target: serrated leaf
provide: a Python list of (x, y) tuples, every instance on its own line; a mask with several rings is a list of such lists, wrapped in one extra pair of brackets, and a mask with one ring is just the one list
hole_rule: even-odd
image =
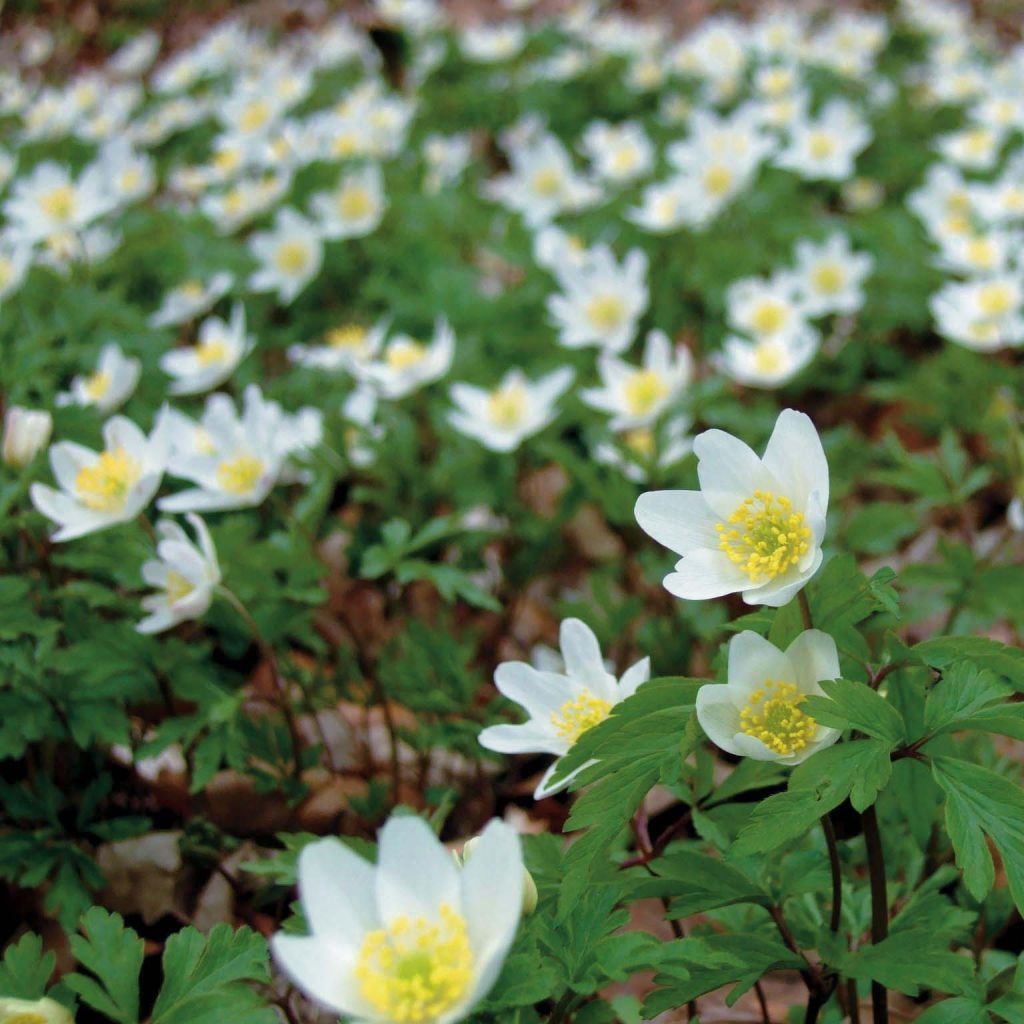
[(1024, 692), (1024, 651), (985, 637), (975, 636), (948, 636), (935, 638), (915, 645), (910, 651), (924, 663), (936, 669), (943, 670), (959, 661), (967, 661), (982, 669), (986, 669), (1005, 679), (1019, 693)]
[(135, 932), (125, 926), (121, 917), (93, 906), (82, 917), (80, 926), (84, 934), (71, 936), (71, 947), (80, 964), (90, 971), (92, 976), (75, 972), (65, 978), (65, 984), (87, 1004), (120, 1024), (137, 1024), (139, 1017), (139, 977), (144, 955), (144, 943)]
[(56, 954), (51, 951), (44, 953), (42, 939), (34, 933), (25, 933), (18, 942), (8, 945), (0, 962), (0, 995), (18, 999), (35, 1000), (45, 995), (47, 985), (56, 963)]
[(965, 728), (963, 724), (988, 706), (1004, 699), (1013, 691), (990, 671), (980, 669), (971, 662), (955, 662), (943, 673), (943, 677), (929, 692), (925, 703), (924, 716), (925, 735), (936, 735)]
[(809, 695), (802, 706), (811, 716), (824, 725), (841, 729), (852, 728), (877, 739), (886, 741), (894, 746), (905, 737), (905, 725), (902, 717), (897, 709), (865, 683), (842, 679), (821, 681), (820, 685), (827, 696)]
[(636, 883), (634, 894), (637, 898), (652, 897), (671, 898), (671, 916), (679, 917), (746, 902), (770, 907), (771, 900), (761, 887), (752, 881), (736, 868), (717, 859), (694, 851), (680, 850), (658, 858), (652, 866), (657, 877), (642, 880)]

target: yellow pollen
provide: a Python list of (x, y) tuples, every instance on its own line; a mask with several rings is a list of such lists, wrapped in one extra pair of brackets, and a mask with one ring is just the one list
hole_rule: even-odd
[(6, 287), (13, 277), (13, 264), (11, 260), (0, 255), (0, 288)]
[(195, 355), (200, 364), (207, 365), (214, 363), (224, 362), (228, 357), (228, 348), (224, 342), (215, 340), (202, 343), (195, 348)]
[(492, 422), (499, 427), (512, 428), (521, 422), (526, 410), (526, 394), (521, 385), (513, 384), (496, 390), (490, 395), (488, 402), (488, 414)]
[(270, 107), (264, 100), (257, 100), (246, 107), (239, 119), (239, 125), (243, 132), (253, 132), (264, 126), (270, 118)]
[(813, 740), (817, 729), (817, 722), (798, 707), (805, 699), (794, 684), (767, 679), (763, 686), (752, 693), (746, 706), (740, 712), (740, 728), (744, 734), (757, 738), (770, 750), (782, 756), (787, 756), (803, 749)]
[(337, 198), (337, 210), (345, 220), (356, 220), (366, 217), (372, 212), (373, 202), (370, 193), (365, 187), (358, 185), (350, 185), (343, 188)]
[(426, 357), (426, 349), (423, 344), (410, 340), (398, 340), (389, 345), (385, 356), (387, 364), (392, 370), (399, 371), (407, 369), (421, 362)]
[(751, 317), (751, 327), (755, 333), (765, 335), (774, 334), (783, 327), (787, 319), (787, 309), (781, 302), (771, 299), (762, 301), (755, 309)]
[(359, 138), (352, 132), (339, 135), (333, 140), (331, 148), (333, 156), (341, 158), (351, 156), (358, 152), (359, 148)]
[(240, 188), (236, 187), (230, 190), (224, 197), (224, 206), (227, 213), (233, 216), (239, 215), (246, 209), (246, 196)]
[(653, 370), (640, 370), (633, 373), (627, 381), (624, 388), (624, 398), (628, 411), (633, 415), (644, 415), (652, 411), (658, 403), (668, 395), (669, 389), (667, 385)]
[(815, 288), (820, 292), (826, 294), (834, 294), (841, 290), (845, 282), (845, 276), (841, 266), (834, 262), (828, 262), (817, 265), (812, 274), (812, 280)]
[(538, 170), (532, 177), (531, 185), (534, 192), (542, 197), (553, 197), (561, 191), (563, 182), (562, 174), (555, 168), (549, 167)]
[(655, 453), (656, 448), (654, 432), (647, 428), (635, 428), (624, 433), (622, 439), (625, 446), (638, 457), (649, 460)]
[(962, 190), (954, 190), (947, 195), (945, 201), (945, 206), (948, 213), (955, 213), (966, 214), (970, 212), (970, 200), (968, 194)]
[(995, 247), (990, 239), (982, 238), (973, 238), (967, 245), (965, 254), (968, 262), (977, 267), (984, 269), (989, 269), (994, 265), (996, 258)]
[(808, 149), (811, 157), (817, 160), (822, 160), (831, 156), (835, 149), (835, 142), (831, 135), (824, 132), (815, 132), (810, 137), (808, 141)]
[(1014, 303), (1014, 296), (1013, 291), (1008, 285), (1001, 283), (990, 283), (981, 287), (978, 293), (978, 305), (982, 313), (988, 317), (1000, 317), (1006, 315), (1011, 309)]
[(364, 345), (367, 335), (366, 328), (358, 324), (347, 324), (330, 329), (326, 335), (327, 344), (332, 348), (341, 349), (359, 349)]
[(248, 453), (243, 452), (232, 459), (222, 461), (219, 465), (216, 474), (217, 482), (223, 490), (233, 494), (244, 494), (252, 490), (256, 484), (265, 467), (263, 461)]
[(121, 447), (109, 451), (104, 451), (93, 464), (79, 469), (75, 481), (75, 490), (80, 501), (89, 508), (105, 512), (119, 512), (124, 506), (129, 492), (140, 477), (142, 470), (140, 464)]
[(465, 919), (447, 903), (439, 907), (439, 919), (400, 916), (392, 920), (388, 926), (368, 933), (364, 939), (354, 970), (361, 994), (379, 1016), (396, 1024), (426, 1024), (449, 1010), (463, 997), (473, 978), (473, 958)]
[(624, 145), (617, 149), (612, 158), (611, 165), (613, 170), (618, 174), (626, 174), (633, 170), (637, 164), (639, 155), (635, 147), (631, 145)]
[(968, 132), (964, 140), (965, 148), (966, 153), (973, 157), (982, 157), (990, 148), (992, 141), (992, 137), (991, 133), (984, 129), (980, 129)]
[(812, 534), (804, 515), (793, 510), (791, 500), (787, 497), (758, 489), (730, 515), (726, 523), (716, 524), (720, 549), (756, 583), (763, 583), (782, 575), (797, 564), (810, 548)]
[(613, 330), (620, 325), (625, 315), (625, 306), (621, 298), (616, 295), (603, 295), (592, 298), (586, 305), (585, 312), (588, 319), (595, 329), (603, 332)]
[(47, 1018), (42, 1014), (30, 1011), (20, 1011), (4, 1018), (6, 1024), (47, 1024)]
[(612, 702), (593, 696), (588, 689), (583, 689), (577, 698), (563, 703), (558, 710), (551, 714), (551, 721), (557, 735), (573, 744), (586, 732), (606, 719), (612, 708)]
[(240, 153), (236, 150), (222, 149), (216, 153), (213, 159), (213, 163), (216, 169), (223, 173), (229, 173), (239, 165), (240, 161)]
[(733, 180), (732, 172), (725, 165), (713, 165), (704, 172), (703, 181), (705, 191), (714, 196), (722, 196), (731, 188)]
[(192, 582), (175, 570), (169, 570), (165, 584), (165, 588), (168, 600), (171, 604), (175, 604), (192, 593), (195, 588)]
[(70, 219), (74, 211), (76, 198), (74, 189), (68, 185), (61, 185), (47, 192), (40, 197), (39, 203), (44, 213), (55, 220), (64, 222)]
[(128, 192), (135, 190), (142, 182), (141, 173), (138, 169), (133, 167), (126, 170), (122, 173), (120, 181), (121, 187), (123, 191)]
[(178, 291), (182, 296), (190, 300), (197, 301), (203, 298), (204, 294), (204, 289), (202, 283), (197, 280), (189, 280), (179, 286)]
[(282, 242), (275, 253), (275, 264), (282, 273), (289, 275), (297, 275), (305, 269), (309, 261), (309, 254), (308, 247), (302, 242), (294, 240)]
[(753, 359), (755, 369), (760, 373), (766, 375), (772, 375), (777, 373), (782, 369), (784, 361), (784, 355), (778, 346), (769, 342), (764, 342), (757, 345), (754, 350)]
[(112, 383), (111, 376), (107, 371), (96, 371), (86, 379), (83, 386), (85, 393), (90, 400), (97, 401), (107, 394)]

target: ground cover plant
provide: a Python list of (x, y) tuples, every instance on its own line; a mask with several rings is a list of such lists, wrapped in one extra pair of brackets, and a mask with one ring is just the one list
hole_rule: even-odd
[(1024, 678), (1024, 424), (1019, 346), (1024, 342), (1024, 46), (996, 37), (962, 5), (914, 0), (884, 13), (763, 7), (750, 21), (715, 15), (684, 32), (589, 2), (543, 11), (509, 0), (497, 21), (465, 22), (429, 0), (380, 0), (364, 19), (318, 12), (263, 26), (240, 13), (178, 49), (151, 32), (132, 32), (98, 62), (60, 75), (49, 61), (61, 31), (12, 33), (0, 75), (0, 342), (4, 417), (0, 496), (0, 1024), (231, 1024), (722, 1021), (1024, 1022), (1024, 795), (1020, 787)]

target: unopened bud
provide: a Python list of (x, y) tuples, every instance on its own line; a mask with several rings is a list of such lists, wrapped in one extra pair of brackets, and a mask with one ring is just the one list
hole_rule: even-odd
[(17, 406), (11, 406), (5, 415), (2, 448), (3, 461), (9, 465), (19, 467), (27, 465), (48, 442), (52, 428), (52, 418), (49, 412), (27, 409)]

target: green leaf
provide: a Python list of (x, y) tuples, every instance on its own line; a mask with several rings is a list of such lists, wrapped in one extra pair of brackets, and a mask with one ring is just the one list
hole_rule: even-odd
[(277, 1024), (277, 1015), (245, 982), (269, 980), (267, 944), (260, 935), (246, 927), (235, 930), (227, 924), (217, 925), (207, 936), (190, 927), (172, 936), (166, 943), (163, 958), (164, 983), (153, 1009), (152, 1024), (220, 1024), (227, 1019), (234, 1024)]
[(865, 683), (841, 679), (820, 682), (826, 697), (812, 695), (806, 698), (802, 708), (823, 725), (841, 729), (852, 728), (880, 740), (888, 741), (893, 747), (905, 737), (905, 725), (902, 717), (897, 709)]
[(680, 850), (658, 858), (652, 866), (658, 876), (637, 882), (632, 894), (637, 898), (656, 897), (671, 897), (671, 917), (680, 917), (736, 904), (753, 903), (767, 907), (771, 905), (771, 900), (767, 893), (737, 869), (715, 858), (693, 851)]
[(43, 997), (56, 963), (56, 954), (51, 951), (44, 953), (42, 939), (34, 933), (26, 933), (18, 942), (10, 944), (5, 950), (0, 966), (0, 995), (18, 999), (35, 1000)]
[(144, 955), (144, 943), (135, 932), (127, 928), (119, 915), (111, 914), (99, 907), (92, 907), (83, 915), (80, 926), (85, 936), (75, 935), (71, 937), (71, 947), (80, 964), (90, 971), (92, 976), (74, 973), (65, 978), (65, 984), (90, 1006), (120, 1024), (137, 1024), (139, 1017), (139, 977)]
[(946, 795), (946, 823), (958, 865), (964, 873), (964, 883), (971, 894), (978, 900), (984, 899), (994, 885), (995, 875), (992, 859), (983, 833), (988, 835), (1000, 853), (1012, 897), (1019, 911), (1024, 913), (1024, 791), (1010, 780), (988, 769), (952, 757), (935, 756), (932, 765), (934, 778)]
[(937, 735), (966, 728), (965, 722), (969, 722), (976, 714), (991, 705), (1006, 698), (1013, 691), (990, 671), (979, 669), (973, 662), (954, 662), (944, 673), (941, 680), (932, 688), (927, 697), (924, 712), (924, 729), (926, 735)]
[(1017, 692), (1024, 692), (1024, 650), (1008, 646), (989, 638), (977, 636), (948, 636), (935, 638), (916, 645), (910, 651), (924, 663), (938, 670), (944, 670), (956, 661), (969, 661), (980, 669), (986, 669), (1007, 680)]
[(759, 804), (733, 846), (732, 853), (737, 856), (767, 852), (803, 835), (823, 816), (849, 797), (857, 810), (861, 810), (873, 803), (878, 793), (887, 783), (891, 773), (890, 747), (886, 742), (870, 739), (841, 743), (821, 751), (795, 769), (786, 792), (770, 797)]
[(917, 1020), (917, 1024), (991, 1024), (991, 1018), (983, 1004), (974, 999), (965, 997), (956, 997), (944, 1000), (928, 1008)]

